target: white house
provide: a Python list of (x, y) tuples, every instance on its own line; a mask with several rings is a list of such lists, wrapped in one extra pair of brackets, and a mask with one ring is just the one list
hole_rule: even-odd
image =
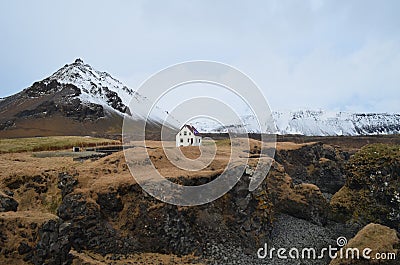
[(200, 134), (193, 126), (186, 124), (185, 124), (176, 135), (176, 145), (177, 147), (182, 146), (200, 146), (202, 143), (202, 138)]

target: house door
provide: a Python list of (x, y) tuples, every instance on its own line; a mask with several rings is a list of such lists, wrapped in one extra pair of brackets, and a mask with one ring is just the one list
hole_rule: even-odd
[(191, 145), (193, 145), (193, 138), (191, 138)]

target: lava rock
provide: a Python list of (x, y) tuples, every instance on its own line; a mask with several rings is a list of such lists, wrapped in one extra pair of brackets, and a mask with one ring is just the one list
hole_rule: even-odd
[(106, 214), (110, 214), (114, 212), (118, 212), (122, 211), (123, 207), (124, 207), (121, 198), (118, 194), (117, 192), (111, 192), (109, 193), (99, 193), (98, 196), (97, 202), (100, 206), (100, 209), (106, 213)]
[(17, 211), (17, 210), (19, 203), (13, 198), (1, 192), (0, 193), (0, 212)]
[(62, 223), (62, 220), (50, 220), (43, 224), (43, 225), (39, 230), (39, 241), (36, 245), (33, 251), (31, 262), (36, 265), (40, 265), (44, 264), (49, 265), (64, 265), (71, 264), (72, 258), (69, 253), (71, 246), (68, 234), (59, 233), (59, 228)]
[(313, 184), (309, 184), (303, 183), (295, 185), (292, 180), (292, 179), (286, 172), (283, 166), (276, 162), (274, 162), (268, 175), (267, 176), (268, 189), (272, 199), (272, 201), (277, 211), (310, 221), (315, 224), (321, 225), (325, 225), (327, 221), (329, 213), (329, 204), (318, 187)]
[(64, 172), (63, 172), (59, 174), (58, 179), (58, 188), (61, 189), (62, 195), (62, 197), (66, 197), (65, 196), (73, 191), (75, 187), (78, 183), (77, 179), (69, 174)]
[(334, 147), (320, 143), (308, 144), (298, 149), (290, 150), (278, 150), (275, 156), (276, 161), (284, 166), (285, 170), (290, 176), (295, 184), (306, 183), (317, 185), (323, 193), (335, 194), (345, 183), (345, 165), (348, 158), (348, 154)]
[(72, 247), (77, 251), (92, 250), (103, 255), (111, 253), (118, 253), (125, 254), (133, 252), (135, 246), (134, 245), (136, 241), (129, 236), (125, 237), (120, 236), (118, 232), (107, 222), (107, 217), (102, 215), (99, 205), (85, 194), (78, 194), (70, 193), (63, 198), (63, 201), (58, 210), (58, 216), (64, 220), (65, 224), (59, 228), (63, 231), (62, 235), (68, 235), (68, 239)]
[(21, 242), (18, 248), (18, 253), (21, 255), (23, 255), (28, 253), (32, 251), (32, 248), (25, 242)]

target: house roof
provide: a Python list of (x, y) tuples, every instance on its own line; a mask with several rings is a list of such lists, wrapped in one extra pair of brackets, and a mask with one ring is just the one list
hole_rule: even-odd
[(187, 127), (193, 134), (197, 136), (201, 136), (201, 135), (194, 126), (187, 124), (185, 124), (181, 129), (181, 130), (185, 127)]

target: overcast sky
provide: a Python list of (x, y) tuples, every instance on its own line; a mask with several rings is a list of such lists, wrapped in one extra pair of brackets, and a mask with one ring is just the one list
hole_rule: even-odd
[(87, 1), (13, 1), (0, 2), (0, 98), (17, 92), (54, 72), (65, 64), (73, 61), (79, 57), (97, 69), (107, 71), (134, 89), (150, 75), (170, 65), (190, 60), (212, 60), (229, 64), (243, 71), (258, 84), (267, 98), (273, 111), (302, 108), (366, 112), (400, 112), (400, 1), (321, 1), (317, 0), (303, 1), (148, 1)]

